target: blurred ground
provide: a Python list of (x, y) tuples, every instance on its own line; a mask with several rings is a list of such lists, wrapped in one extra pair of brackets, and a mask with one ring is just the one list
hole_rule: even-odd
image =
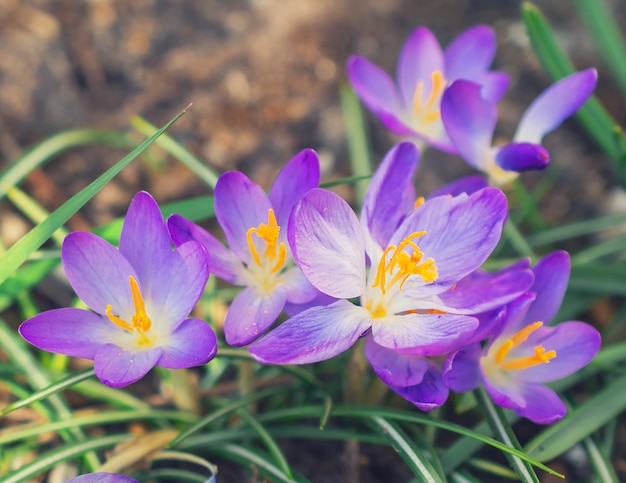
[[(84, 127), (126, 129), (131, 115), (138, 114), (160, 126), (193, 101), (190, 111), (169, 133), (218, 171), (238, 168), (267, 188), (279, 167), (302, 148), (313, 147), (322, 157), (325, 181), (349, 174), (344, 127), (338, 100), (338, 85), (345, 80), (344, 65), (349, 54), (360, 53), (393, 73), (400, 46), (416, 25), (427, 25), (445, 45), (464, 29), (482, 22), (496, 28), (499, 44), (495, 67), (512, 75), (511, 90), (500, 106), (499, 132), (510, 136), (524, 108), (549, 82), (530, 49), (519, 16), (519, 2), (491, 0), (358, 0), (200, 0), (178, 1), (156, 0), (108, 1), (0, 0), (0, 169), (36, 142), (62, 129)], [(557, 181), (542, 207), (549, 224), (592, 216), (610, 209), (606, 195), (615, 185), (610, 163), (571, 121), (547, 138)], [(161, 202), (207, 193), (207, 187), (176, 161), (171, 160), (157, 167), (137, 160), (111, 183), (72, 221), (74, 229), (101, 224), (124, 212), (135, 191), (146, 188)], [(119, 149), (101, 147), (75, 149), (30, 175), (24, 187), (49, 210), (55, 208), (125, 154)], [(557, 30), (558, 39), (580, 69), (596, 65), (601, 73), (598, 94), (618, 121), (625, 122), (624, 106), (568, 2), (544, 0), (538, 3)], [(460, 160), (428, 151), (418, 174), (418, 186), (423, 193), (470, 171)], [(395, 141), (369, 113), (366, 118), (376, 161)], [(16, 239), (27, 226), (4, 207), (1, 234), (5, 242)], [(613, 2), (614, 14), (623, 21), (626, 17), (625, 3)], [(366, 466), (373, 475), (381, 474), (370, 456)], [(532, 174), (524, 177), (531, 186), (540, 176)], [(369, 481), (391, 481), (374, 476)]]

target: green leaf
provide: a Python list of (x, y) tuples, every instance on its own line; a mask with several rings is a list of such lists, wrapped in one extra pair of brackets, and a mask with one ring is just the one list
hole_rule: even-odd
[(214, 449), (213, 453), (225, 458), (238, 462), (248, 468), (250, 468), (251, 464), (255, 465), (259, 472), (271, 478), (271, 481), (289, 483), (295, 481), (289, 476), (285, 474), (277, 467), (268, 461), (266, 457), (258, 452), (233, 444), (226, 444), (218, 449)]

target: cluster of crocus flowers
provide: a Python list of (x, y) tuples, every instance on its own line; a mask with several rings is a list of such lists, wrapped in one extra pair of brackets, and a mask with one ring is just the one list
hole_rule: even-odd
[(148, 193), (140, 192), (133, 199), (125, 218), (118, 249), (92, 233), (78, 232), (67, 235), (62, 248), (63, 266), (72, 288), (89, 309), (63, 308), (44, 312), (23, 322), (18, 331), (28, 342), (46, 351), (93, 360), (96, 375), (103, 383), (113, 387), (123, 387), (140, 379), (154, 366), (177, 369), (207, 364), (217, 352), (216, 336), (207, 323), (201, 320), (187, 317), (204, 291), (209, 275), (209, 257), (202, 244), (192, 241), (172, 250), (170, 236), (158, 205)]
[(419, 27), (409, 36), (400, 53), (397, 69), (397, 86), (386, 73), (363, 57), (353, 56), (347, 62), (347, 72), (355, 92), (390, 131), (398, 135), (408, 137), (447, 152), (457, 153), (469, 164), (486, 174), (492, 184), (496, 186), (504, 185), (515, 179), (521, 171), (544, 169), (550, 161), (549, 152), (540, 144), (543, 136), (555, 129), (583, 105), (595, 88), (597, 77), (596, 69), (588, 69), (568, 76), (547, 89), (526, 110), (511, 143), (501, 146), (492, 147), (492, 139), (497, 118), (497, 103), (503, 96), (510, 81), (505, 73), (489, 70), (495, 54), (496, 42), (493, 30), (485, 26), (478, 26), (463, 32), (443, 51), (432, 33), (424, 27)]

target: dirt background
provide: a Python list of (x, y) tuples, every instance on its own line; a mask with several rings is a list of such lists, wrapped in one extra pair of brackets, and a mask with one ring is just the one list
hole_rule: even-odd
[[(220, 173), (236, 167), (267, 188), (279, 167), (303, 148), (312, 147), (321, 155), (324, 181), (348, 175), (347, 149), (338, 91), (345, 78), (344, 64), (349, 55), (359, 53), (393, 73), (400, 46), (417, 25), (429, 26), (444, 46), (464, 29), (481, 23), (494, 27), (499, 43), (494, 67), (511, 75), (511, 89), (500, 105), (499, 134), (510, 136), (527, 104), (550, 83), (529, 47), (519, 12), (520, 2), (496, 0), (241, 0), (34, 1), (0, 0), (0, 168), (4, 167), (33, 144), (60, 130), (84, 127), (127, 129), (131, 115), (138, 114), (157, 125), (165, 123), (190, 102), (194, 105), (169, 133)], [(617, 188), (610, 162), (585, 136), (573, 120), (546, 138), (557, 179), (550, 195), (542, 203), (543, 213), (549, 225), (623, 209), (623, 192)], [(70, 223), (71, 230), (97, 226), (123, 213), (136, 190), (147, 189), (160, 203), (208, 193), (208, 188), (176, 160), (155, 163), (136, 160), (108, 185)], [(122, 157), (126, 151), (110, 147), (73, 149), (30, 175), (22, 186), (45, 207), (51, 211)], [(537, 2), (556, 30), (559, 41), (579, 69), (596, 66), (600, 73), (598, 95), (620, 123), (626, 122), (624, 104), (568, 1), (547, 0)], [(471, 171), (460, 159), (428, 150), (418, 173), (418, 188), (424, 193)], [(29, 224), (5, 205), (0, 207), (0, 236), (8, 245), (28, 230)], [(366, 119), (376, 162), (397, 141), (367, 112)], [(335, 481), (336, 464), (326, 471), (328, 459), (337, 454), (336, 446), (328, 446), (308, 461), (319, 472), (313, 481)], [(390, 481), (386, 472), (387, 456), (375, 464), (375, 456), (364, 456), (362, 481)], [(622, 26), (626, 26), (626, 2), (608, 2)], [(524, 178), (531, 187), (540, 177), (531, 173)], [(302, 472), (314, 476), (310, 467)]]

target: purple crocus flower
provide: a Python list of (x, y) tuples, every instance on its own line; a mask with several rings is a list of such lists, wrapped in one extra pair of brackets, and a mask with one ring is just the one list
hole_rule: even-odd
[[(507, 213), (506, 199), (500, 190), (486, 187), (470, 195), (442, 196), (428, 200), (406, 218), (382, 245), (388, 225), (372, 223), (371, 213), (360, 221), (346, 202), (333, 193), (320, 189), (310, 190), (294, 209), (289, 226), (289, 241), (298, 265), (317, 290), (339, 300), (326, 306), (314, 307), (299, 313), (250, 346), (252, 356), (262, 363), (303, 364), (328, 359), (346, 350), (360, 337), (371, 331), (373, 341), (382, 347), (422, 356), (446, 354), (459, 347), (479, 324), (470, 314), (495, 308), (498, 298), (494, 291), (479, 294), (477, 287), (454, 287), (458, 282), (480, 266), (498, 242)], [(375, 190), (382, 204), (390, 194)], [(356, 306), (347, 299), (360, 297), (361, 306)], [(403, 148), (393, 152), (407, 155)], [(368, 259), (372, 268), (367, 275)]]
[(448, 135), (456, 147), (460, 155), (471, 165), (487, 174), (493, 185), (503, 185), (515, 179), (521, 171), (545, 168), (550, 160), (547, 150), (540, 144), (543, 136), (555, 129), (567, 118), (580, 108), (592, 93), (597, 81), (597, 71), (592, 68), (569, 75), (552, 85), (534, 100), (523, 115), (511, 143), (492, 148), (492, 140), (497, 118), (496, 102), (486, 97), (478, 84), (464, 80), (459, 80), (451, 84), (446, 90), (441, 102), (441, 115)]
[(555, 315), (564, 296), (569, 276), (570, 262), (567, 252), (555, 252), (543, 258), (533, 269), (535, 280), (530, 293), (523, 295), (502, 309), (497, 316), (498, 322), (492, 325), (492, 333), (486, 346), (482, 349), (478, 341), (449, 356), (444, 363), (444, 382), (450, 389), (460, 392), (471, 390), (483, 384), (496, 404), (515, 411), (519, 415), (541, 424), (549, 424), (560, 420), (566, 413), (565, 406), (556, 393), (543, 384), (564, 377), (575, 372), (591, 361), (600, 348), (601, 338), (597, 330), (589, 325), (578, 321), (564, 322), (552, 327), (546, 325)]
[(255, 340), (271, 326), (283, 309), (286, 303), (299, 304), (308, 302), (319, 294), (292, 262), (292, 256), (287, 241), (287, 224), (292, 208), (308, 190), (319, 185), (320, 175), (319, 159), (313, 150), (304, 150), (287, 163), (278, 175), (268, 195), (257, 185), (240, 172), (232, 171), (223, 174), (218, 180), (215, 190), (215, 210), (217, 219), (223, 229), (230, 249), (202, 228), (178, 215), (173, 215), (167, 222), (173, 240), (176, 246), (193, 239), (199, 242), (211, 253), (212, 273), (232, 284), (245, 287), (231, 303), (224, 324), (226, 343), (235, 346), (244, 346)]
[(117, 474), (101, 472), (93, 473), (82, 475), (69, 479), (66, 483), (139, 483), (136, 479), (121, 474)]
[(170, 237), (158, 206), (149, 193), (141, 192), (133, 198), (123, 225), (119, 250), (95, 235), (85, 232), (76, 232), (67, 236), (62, 246), (62, 262), (69, 281), (78, 296), (91, 310), (64, 308), (44, 312), (22, 323), (18, 331), (27, 341), (41, 349), (57, 353), (94, 360), (95, 373), (104, 384), (114, 387), (123, 387), (140, 379), (154, 366), (178, 369), (205, 364), (215, 356), (217, 348), (215, 334), (204, 321), (187, 317), (203, 293), (209, 274), (208, 254), (198, 242), (189, 242), (172, 251)]
[(440, 117), (440, 101), (445, 88), (448, 84), (457, 79), (471, 80), (483, 86), (483, 95), (497, 103), (507, 89), (509, 80), (507, 74), (488, 70), (495, 56), (496, 42), (494, 31), (486, 26), (477, 26), (462, 33), (443, 51), (432, 32), (424, 27), (418, 27), (408, 38), (401, 51), (397, 67), (397, 86), (384, 71), (363, 57), (353, 56), (347, 62), (347, 73), (354, 89), (363, 102), (375, 113), (389, 130), (398, 135), (418, 138), (444, 151), (457, 152), (446, 133)]

